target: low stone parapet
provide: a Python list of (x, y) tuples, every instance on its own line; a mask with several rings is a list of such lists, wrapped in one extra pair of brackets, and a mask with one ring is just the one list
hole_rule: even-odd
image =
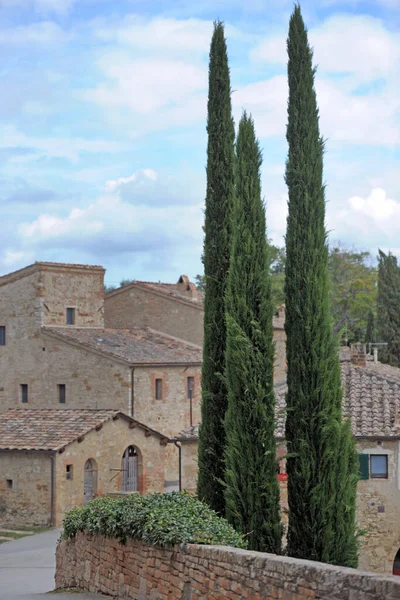
[(385, 576), (313, 562), (226, 547), (194, 545), (182, 545), (167, 549), (157, 548), (131, 539), (124, 546), (116, 540), (78, 533), (75, 538), (58, 543), (57, 552), (56, 587), (63, 589), (76, 588), (91, 592), (100, 592), (123, 599), (146, 600), (218, 600), (222, 599), (271, 600), (400, 600), (400, 578)]

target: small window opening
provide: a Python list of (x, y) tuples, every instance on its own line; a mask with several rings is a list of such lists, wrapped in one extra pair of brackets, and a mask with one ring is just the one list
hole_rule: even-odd
[(73, 478), (73, 465), (69, 464), (70, 465), (66, 465), (66, 479), (68, 480), (72, 480)]
[(6, 482), (6, 486), (8, 490), (14, 489), (13, 488), (13, 480), (11, 479), (7, 479)]
[(66, 310), (66, 324), (69, 325), (74, 325), (75, 323), (75, 308), (69, 307)]
[(6, 327), (4, 326), (0, 326), (0, 346), (5, 346), (6, 344)]
[(66, 385), (64, 384), (58, 384), (58, 389), (59, 403), (66, 403)]
[(193, 398), (194, 388), (194, 378), (193, 376), (189, 376), (188, 378), (187, 376), (187, 397), (189, 400)]
[(155, 399), (157, 400), (161, 400), (162, 398), (162, 379), (156, 379), (155, 382)]
[(388, 455), (370, 455), (370, 474), (371, 478), (379, 478), (388, 479)]
[(20, 397), (21, 403), (28, 403), (28, 385), (26, 384), (21, 384), (20, 387)]

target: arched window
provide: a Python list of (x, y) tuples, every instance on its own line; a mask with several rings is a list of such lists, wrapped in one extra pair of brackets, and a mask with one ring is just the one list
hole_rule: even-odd
[(121, 487), (123, 492), (135, 492), (139, 491), (141, 460), (140, 451), (134, 446), (129, 446), (125, 451), (122, 458), (122, 482)]
[(84, 469), (84, 504), (87, 504), (91, 500), (97, 495), (97, 462), (93, 459), (88, 459), (85, 464)]
[(395, 557), (393, 565), (393, 575), (395, 575), (400, 576), (400, 550), (399, 548)]

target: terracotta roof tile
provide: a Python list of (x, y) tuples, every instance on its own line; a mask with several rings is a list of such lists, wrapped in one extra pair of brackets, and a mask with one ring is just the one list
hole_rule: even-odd
[(0, 415), (0, 450), (55, 450), (60, 449), (92, 430), (97, 426), (109, 420), (119, 412), (115, 410), (101, 410), (45, 409), (10, 409)]
[(132, 364), (148, 364), (152, 365), (163, 364), (180, 364), (185, 365), (201, 363), (202, 349), (199, 347), (170, 336), (148, 329), (113, 329), (109, 328), (101, 329), (66, 327), (48, 327), (41, 330), (46, 333), (55, 334), (58, 338), (76, 342)]
[[(400, 370), (393, 367), (388, 368), (380, 363), (367, 362), (366, 367), (357, 367), (350, 362), (346, 361), (341, 363), (341, 374), (343, 393), (343, 416), (350, 419), (352, 432), (357, 437), (400, 437)], [(284, 384), (276, 389), (277, 403), (277, 437), (284, 437), (285, 419), (285, 397), (287, 389)], [(390, 372), (390, 377), (385, 373)]]
[(166, 441), (167, 437), (117, 410), (110, 409), (33, 409), (17, 408), (19, 409), (10, 409), (0, 415), (0, 450), (40, 450), (44, 451), (59, 450), (106, 422), (114, 418), (119, 417), (128, 421)]

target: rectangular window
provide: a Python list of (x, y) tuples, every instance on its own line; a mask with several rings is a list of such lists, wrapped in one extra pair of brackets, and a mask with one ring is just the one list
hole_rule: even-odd
[(7, 490), (9, 490), (13, 489), (13, 481), (12, 479), (8, 479), (7, 478), (6, 483)]
[(370, 470), (371, 478), (381, 478), (388, 479), (388, 455), (370, 455)]
[(369, 455), (367, 454), (360, 454), (358, 455), (359, 461), (359, 472), (358, 474), (360, 479), (369, 479)]
[(188, 399), (192, 399), (194, 394), (194, 378), (193, 376), (189, 376), (188, 378), (187, 376), (187, 397)]
[(66, 324), (69, 325), (74, 325), (75, 323), (75, 308), (69, 307), (66, 310)]
[(20, 387), (20, 397), (21, 403), (28, 403), (28, 385), (26, 384), (21, 384)]
[(59, 403), (65, 403), (66, 401), (66, 385), (64, 384), (58, 384), (58, 389)]
[(0, 345), (6, 345), (6, 327), (4, 326), (0, 326)]
[(73, 478), (73, 465), (66, 465), (66, 479), (68, 480), (72, 480)]
[(155, 399), (157, 400), (161, 400), (162, 398), (162, 379), (156, 379), (155, 382)]

